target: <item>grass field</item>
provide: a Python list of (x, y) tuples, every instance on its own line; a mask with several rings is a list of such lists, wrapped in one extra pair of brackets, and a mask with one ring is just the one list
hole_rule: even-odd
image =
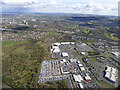
[(54, 32), (51, 32), (47, 33), (48, 34), (44, 37), (49, 38), (50, 36), (54, 36), (61, 35), (61, 33)]
[(116, 34), (114, 33), (109, 33), (105, 32), (104, 35), (108, 38), (112, 40), (118, 40), (116, 41), (120, 40), (119, 38), (114, 36)]
[(41, 43), (43, 42), (32, 43), (28, 41), (24, 42), (25, 43), (19, 42), (15, 42), (11, 41), (13, 42), (4, 42), (3, 51), (3, 55), (2, 53), (3, 58), (2, 62), (3, 68), (3, 81), (6, 85), (16, 88), (20, 87), (24, 88), (28, 87), (27, 88), (31, 87), (29, 88), (34, 88), (38, 87), (37, 85), (38, 77), (40, 72), (41, 62), (44, 60), (49, 58), (50, 54), (49, 50), (48, 47), (49, 49), (49, 44)]
[(2, 41), (2, 46), (9, 46), (19, 44), (27, 41)]

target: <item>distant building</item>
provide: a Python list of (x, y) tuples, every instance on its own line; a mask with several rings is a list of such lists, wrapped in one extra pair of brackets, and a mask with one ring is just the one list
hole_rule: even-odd
[(64, 57), (68, 57), (69, 56), (67, 52), (62, 52), (61, 56)]

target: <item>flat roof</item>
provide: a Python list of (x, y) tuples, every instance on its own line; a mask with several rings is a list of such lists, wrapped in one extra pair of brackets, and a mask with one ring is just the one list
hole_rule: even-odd
[(105, 77), (110, 78), (110, 72), (106, 72)]
[(107, 66), (107, 71), (106, 69), (107, 72), (111, 72), (111, 67)]
[(80, 67), (80, 68), (83, 72), (85, 69), (84, 67)]
[(82, 65), (84, 64), (79, 64), (80, 67), (84, 66)]
[(114, 81), (115, 83), (116, 79), (116, 76), (113, 74), (111, 74), (110, 80)]
[(116, 74), (116, 71), (118, 71), (114, 68), (112, 68), (112, 73), (115, 74)]
[(64, 60), (63, 58), (63, 62), (66, 62), (65, 58)]
[(76, 62), (77, 59), (75, 59), (71, 58), (70, 61), (71, 62)]
[(59, 43), (52, 43), (57, 46), (62, 45)]
[(85, 79), (87, 80), (91, 80), (90, 76), (87, 74), (86, 75)]
[(84, 87), (82, 83), (79, 83), (80, 88), (83, 89)]
[(85, 55), (86, 53), (85, 52), (81, 52), (81, 54)]
[(51, 51), (54, 53), (59, 53), (60, 51), (60, 49), (59, 48), (55, 48)]
[(67, 52), (62, 52), (62, 56), (64, 57), (69, 55), (68, 54)]

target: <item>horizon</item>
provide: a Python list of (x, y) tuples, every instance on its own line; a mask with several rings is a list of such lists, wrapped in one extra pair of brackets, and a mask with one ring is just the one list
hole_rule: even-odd
[(1, 1), (0, 4), (2, 5), (1, 9), (2, 7), (2, 13), (15, 13), (13, 12), (22, 13), (29, 13), (27, 12), (32, 13), (67, 13), (84, 14), (101, 15), (114, 16), (118, 16), (118, 1), (120, 0), (103, 0), (99, 1), (95, 0), (88, 0), (84, 1), (80, 0), (60, 0), (62, 1), (58, 0), (43, 0), (45, 1), (41, 0), (42, 1), (34, 0), (23, 0), (19, 1), (13, 0), (3, 0), (5, 1)]

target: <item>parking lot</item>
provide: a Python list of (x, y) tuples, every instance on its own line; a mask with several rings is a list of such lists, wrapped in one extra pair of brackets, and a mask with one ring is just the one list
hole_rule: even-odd
[(53, 60), (51, 61), (43, 61), (41, 71), (39, 77), (38, 83), (42, 82), (51, 81), (59, 80), (68, 79), (66, 78), (70, 75), (61, 75), (60, 69), (59, 66), (59, 60)]

